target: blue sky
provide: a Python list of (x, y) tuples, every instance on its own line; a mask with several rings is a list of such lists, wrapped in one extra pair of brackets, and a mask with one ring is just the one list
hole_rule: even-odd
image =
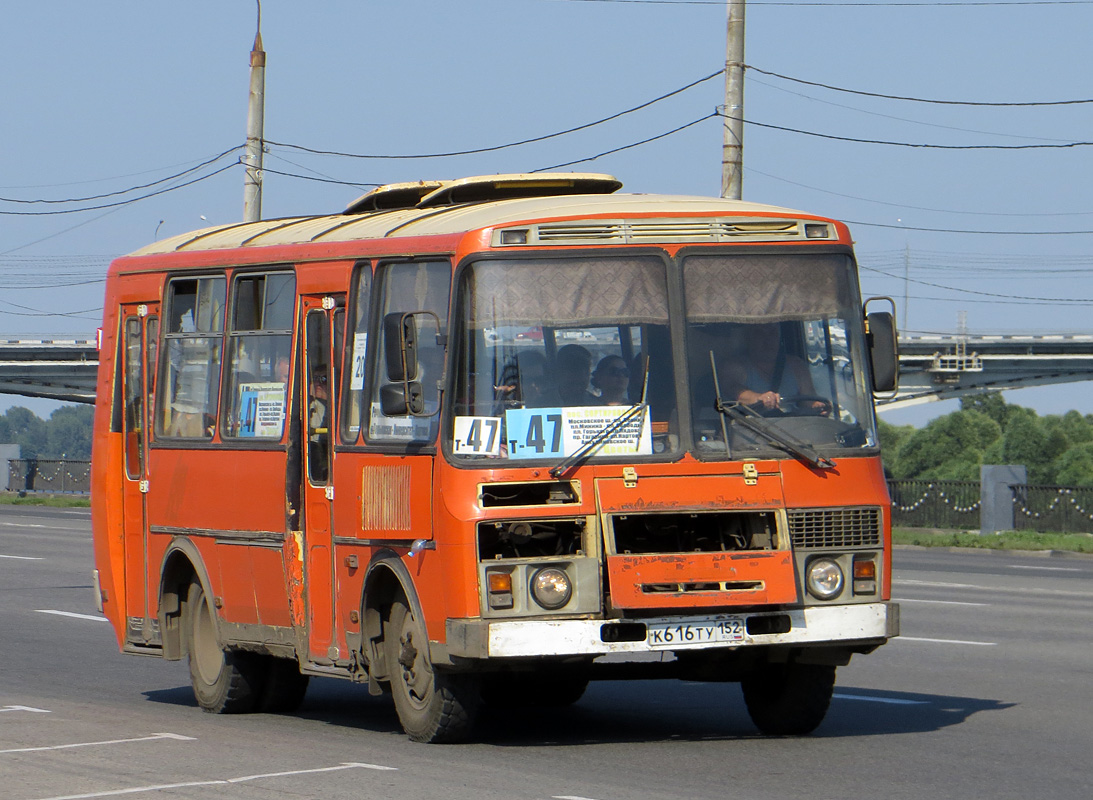
[[(971, 332), (1093, 331), (1093, 147), (1058, 145), (1093, 141), (1093, 103), (996, 107), (910, 102), (859, 93), (997, 104), (1091, 99), (1088, 41), (1093, 31), (1093, 3), (920, 5), (750, 2), (747, 7), (744, 198), (830, 215), (850, 222), (857, 241), (865, 293), (895, 295), (910, 331), (954, 330), (961, 310)], [(595, 121), (665, 95), (719, 70), (724, 64), (725, 4), (644, 0), (410, 0), (366, 2), (263, 0), (262, 31), (267, 56), (266, 139), (265, 217), (338, 211), (373, 183), (537, 169), (593, 156), (665, 133), (710, 115), (724, 100), (720, 77), (602, 125), (529, 145), (449, 158), (367, 159), (310, 154), (300, 147), (357, 154), (406, 155), (473, 150), (534, 138)], [(173, 182), (93, 201), (33, 205), (9, 200), (57, 200), (116, 192), (175, 175), (244, 143), (249, 51), (256, 27), (255, 0), (127, 1), (40, 0), (8, 6), (0, 36), (0, 198), (0, 333), (93, 332), (102, 303), (101, 276), (109, 259), (165, 236), (242, 217), (242, 174), (236, 151)], [(716, 195), (720, 186), (721, 120), (709, 118), (670, 136), (566, 168), (616, 174), (630, 191)], [(1084, 383), (1006, 395), (1041, 411), (1092, 410)], [(28, 216), (10, 212), (69, 210), (134, 198), (196, 177), (197, 183), (139, 201), (75, 213)], [(953, 146), (1020, 145), (1028, 149), (947, 149), (871, 142)]]

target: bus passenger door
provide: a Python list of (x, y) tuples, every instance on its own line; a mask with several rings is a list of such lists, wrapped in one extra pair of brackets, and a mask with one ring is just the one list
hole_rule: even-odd
[(147, 495), (150, 478), (148, 468), (148, 445), (149, 423), (154, 392), (156, 349), (158, 339), (159, 303), (126, 304), (122, 307), (121, 366), (121, 391), (124, 397), (122, 427), (124, 439), (124, 473), (122, 494), (124, 526), (126, 642), (140, 646), (160, 643), (160, 636), (156, 622), (158, 610), (149, 594), (158, 590), (158, 582), (150, 574), (153, 568), (148, 559)]
[(333, 635), (335, 599), (332, 520), (333, 504), (333, 432), (335, 428), (336, 395), (339, 386), (338, 361), (333, 358), (334, 347), (339, 346), (344, 328), (344, 296), (303, 297), (301, 305), (303, 340), (302, 467), (304, 587), (309, 660), (325, 663), (338, 659), (338, 654)]

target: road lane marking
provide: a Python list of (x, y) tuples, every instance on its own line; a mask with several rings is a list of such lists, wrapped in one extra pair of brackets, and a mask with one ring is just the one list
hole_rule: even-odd
[(986, 586), (982, 585), (928, 581), (912, 579), (895, 579), (894, 584), (900, 586), (964, 589), (993, 592), (1007, 595), (1016, 594), (1025, 594), (1064, 597), (1077, 597), (1086, 598), (1093, 597), (1093, 593), (1086, 591), (1079, 591), (1003, 586)]
[(570, 796), (552, 796), (552, 800), (594, 800), (593, 798), (589, 798), (580, 796)]
[(38, 713), (52, 713), (48, 710), (18, 705), (8, 705), (10, 706), (0, 707), (0, 712), (19, 711)]
[(958, 640), (934, 638), (914, 637), (900, 635), (889, 641), (908, 641), (934, 643), (985, 646), (997, 646), (996, 642), (973, 641), (967, 640)]
[(217, 779), (135, 787), (80, 794), (41, 798), (37, 800), (92, 800), (96, 798), (161, 791), (182, 788), (213, 786), (222, 786), (274, 777), (280, 777), (355, 769), (367, 769), (389, 771), (398, 771), (397, 767), (351, 762), (346, 762), (338, 766), (290, 771), (223, 779)]
[(35, 747), (0, 750), (0, 754), (35, 752), (60, 750), (84, 747), (109, 745), (166, 739), (171, 739), (179, 741), (195, 741), (194, 737), (190, 737), (171, 733), (156, 733), (145, 737), (99, 741)]
[(1033, 565), (1009, 565), (1010, 568), (1014, 569), (1037, 570), (1051, 571), (1070, 572), (1082, 572), (1082, 568), (1070, 567), (1038, 566)]
[(934, 600), (928, 599), (919, 599), (903, 598), (895, 598), (900, 603), (925, 603), (964, 606), (986, 607), (992, 605), (987, 603), (983, 603), (960, 601)]
[(834, 693), (831, 697), (838, 699), (901, 705), (927, 705), (931, 701), (901, 699), (897, 698), (889, 698), (872, 696), (850, 695), (839, 693)]
[(103, 616), (83, 614), (58, 610), (44, 609), (37, 609), (37, 613), (42, 613), (81, 619), (96, 621), (107, 622), (108, 620)]
[(28, 557), (24, 556), (8, 555), (0, 554), (0, 558), (12, 559), (17, 560), (45, 560), (41, 557)]

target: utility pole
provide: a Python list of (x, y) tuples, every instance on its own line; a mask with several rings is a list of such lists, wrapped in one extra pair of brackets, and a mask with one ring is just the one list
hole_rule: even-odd
[(244, 204), (243, 219), (245, 223), (261, 220), (264, 123), (264, 95), (266, 54), (263, 49), (260, 30), (261, 14), (260, 0), (258, 0), (258, 19), (256, 35), (250, 56), (250, 83), (245, 151), (242, 160), (245, 168), (244, 183)]
[(743, 139), (744, 126), (743, 117), (745, 10), (746, 0), (727, 0), (727, 31), (725, 77), (725, 96), (723, 124), (722, 186), (721, 197), (731, 199), (742, 199)]

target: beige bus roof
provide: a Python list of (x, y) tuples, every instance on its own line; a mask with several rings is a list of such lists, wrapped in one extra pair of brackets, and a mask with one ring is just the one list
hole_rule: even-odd
[[(754, 214), (789, 221), (816, 218), (804, 212), (748, 202), (705, 197), (633, 194), (603, 194), (612, 183), (621, 186), (612, 176), (590, 176), (585, 186), (591, 193), (459, 202), (459, 188), (469, 186), (463, 182), (444, 182), (431, 193), (420, 194), (431, 182), (392, 185), (391, 192), (405, 190), (404, 197), (419, 196), (417, 205), (385, 210), (382, 199), (375, 203), (379, 210), (321, 216), (296, 217), (216, 226), (168, 238), (135, 251), (132, 256), (227, 249), (357, 241), (409, 236), (452, 235), (479, 229), (533, 222), (592, 220), (595, 228), (639, 218), (655, 219), (660, 230), (682, 230), (694, 216), (715, 217), (721, 226), (730, 231), (737, 222), (759, 223)], [(349, 208), (370, 206), (367, 197), (383, 195), (379, 189), (355, 201)], [(489, 176), (506, 192), (505, 180), (520, 176)], [(540, 174), (528, 176), (538, 181), (570, 175)], [(691, 240), (665, 234), (662, 241)], [(643, 235), (643, 242), (657, 241), (654, 233)], [(442, 201), (445, 192), (453, 205), (433, 205)], [(703, 236), (694, 240), (707, 241)]]

